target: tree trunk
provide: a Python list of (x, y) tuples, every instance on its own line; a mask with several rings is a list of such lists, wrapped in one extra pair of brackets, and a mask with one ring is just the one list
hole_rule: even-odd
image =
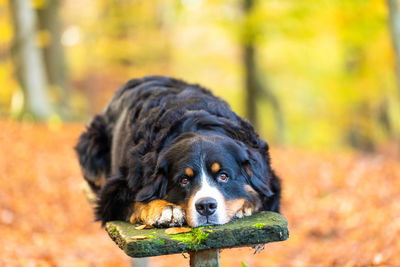
[[(259, 128), (257, 115), (257, 105), (256, 100), (258, 93), (258, 85), (259, 83), (257, 75), (255, 57), (255, 53), (254, 36), (246, 36), (243, 47), (243, 57), (245, 72), (245, 83), (247, 95), (246, 101), (247, 117), (252, 124), (257, 130)], [(244, 19), (247, 20), (254, 6), (254, 0), (243, 0), (243, 7)], [(252, 30), (247, 28), (243, 28), (244, 32)], [(249, 27), (246, 23), (244, 27)]]
[[(397, 90), (397, 100), (400, 101), (400, 22), (399, 5), (398, 0), (386, 0), (389, 14), (388, 21), (388, 26), (389, 26), (392, 43), (394, 49), (395, 63), (395, 70)], [(398, 135), (393, 130), (396, 123), (393, 119), (384, 123), (386, 123), (385, 128), (387, 129), (390, 136), (394, 137), (394, 139), (398, 140)], [(385, 109), (385, 114), (388, 115), (388, 109), (387, 105), (384, 105)], [(382, 120), (385, 117), (381, 117)], [(383, 120), (380, 121), (383, 122)]]
[(36, 118), (43, 119), (47, 119), (50, 115), (51, 111), (51, 107), (48, 99), (46, 74), (41, 51), (36, 44), (36, 18), (34, 10), (30, 7), (30, 1), (24, 0), (12, 0), (11, 4), (13, 16), (13, 22), (15, 31), (14, 43), (14, 47), (17, 76), (24, 93), (24, 99), (25, 111), (31, 112)]
[(396, 75), (397, 87), (400, 95), (400, 18), (398, 0), (387, 0), (387, 4), (389, 13), (389, 18), (388, 22), (391, 34), (391, 37), (393, 46), (395, 53)]
[[(261, 98), (267, 100), (272, 105), (276, 127), (275, 141), (279, 142), (283, 142), (283, 135), (284, 127), (283, 118), (279, 102), (276, 97), (271, 91), (259, 78), (257, 68), (256, 55), (255, 36), (246, 36), (249, 37), (244, 40), (243, 51), (243, 57), (245, 73), (245, 83), (247, 95), (246, 101), (247, 117), (256, 129), (258, 129), (259, 125), (257, 113), (257, 99)], [(254, 7), (254, 0), (244, 0), (243, 5), (243, 10), (245, 18), (249, 17), (251, 12)], [(244, 31), (256, 32), (251, 29), (245, 28)]]
[(64, 51), (60, 41), (61, 37), (61, 26), (59, 18), (59, 10), (60, 0), (45, 1), (45, 6), (41, 7), (37, 12), (38, 15), (39, 29), (49, 36), (49, 42), (43, 45), (44, 60), (49, 82), (52, 89), (57, 97), (57, 103), (60, 108), (60, 112), (64, 117), (68, 115), (68, 109), (69, 95), (66, 86), (66, 67)]

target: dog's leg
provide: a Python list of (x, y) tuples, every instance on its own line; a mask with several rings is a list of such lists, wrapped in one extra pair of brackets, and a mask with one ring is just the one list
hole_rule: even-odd
[(168, 202), (164, 200), (154, 200), (147, 203), (135, 202), (132, 206), (132, 213), (130, 217), (130, 223), (141, 223), (149, 225), (160, 226), (181, 226), (185, 221), (185, 215), (183, 207)]

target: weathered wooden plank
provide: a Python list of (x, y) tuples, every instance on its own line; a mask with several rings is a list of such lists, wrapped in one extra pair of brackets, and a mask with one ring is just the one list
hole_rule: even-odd
[(135, 225), (126, 222), (116, 221), (106, 223), (106, 229), (110, 236), (123, 251), (128, 255), (132, 257), (144, 257), (183, 253), (192, 251), (250, 246), (257, 244), (286, 240), (289, 236), (286, 219), (282, 215), (271, 212), (262, 212), (257, 214), (234, 221), (224, 225), (193, 228), (192, 232), (174, 235), (166, 235), (165, 229), (155, 228), (139, 230), (135, 229)]

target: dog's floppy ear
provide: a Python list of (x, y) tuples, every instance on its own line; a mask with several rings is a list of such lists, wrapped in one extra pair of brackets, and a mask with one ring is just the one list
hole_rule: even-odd
[(264, 157), (257, 151), (253, 151), (253, 148), (248, 150), (249, 157), (247, 161), (243, 165), (246, 172), (249, 178), (249, 182), (254, 189), (266, 197), (270, 197), (274, 194), (270, 187), (271, 175), (270, 173), (271, 171), (268, 158)]
[(271, 178), (271, 170), (269, 164), (269, 160), (268, 155), (263, 155), (257, 150), (253, 148), (250, 148), (241, 142), (237, 142), (234, 146), (230, 146), (229, 149), (233, 154), (238, 162), (242, 165), (242, 169), (243, 173), (246, 178), (247, 182), (260, 194), (266, 197), (270, 197), (275, 195), (270, 186)]
[(258, 150), (252, 149), (246, 150), (248, 151), (249, 159), (248, 161), (244, 163), (244, 169), (247, 175), (249, 184), (261, 195), (262, 201), (263, 210), (268, 210), (278, 212), (280, 211), (280, 206), (281, 188), (280, 181), (272, 169), (270, 165), (268, 150), (262, 150), (265, 152), (263, 153)]
[(270, 186), (273, 193), (273, 196), (267, 198), (265, 202), (263, 202), (263, 208), (266, 210), (270, 210), (276, 212), (280, 212), (280, 208), (281, 190), (281, 185), (279, 177), (275, 174), (273, 170), (271, 170), (271, 175)]
[(101, 116), (97, 115), (91, 122), (86, 131), (82, 133), (76, 146), (75, 149), (78, 155), (79, 161), (84, 177), (94, 191), (97, 192), (105, 182), (105, 177), (110, 173), (110, 150), (111, 138), (110, 138), (106, 128), (106, 123)]

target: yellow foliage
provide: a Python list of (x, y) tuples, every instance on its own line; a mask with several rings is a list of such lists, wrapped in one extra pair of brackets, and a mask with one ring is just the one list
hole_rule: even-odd
[(24, 95), (23, 91), (19, 89), (19, 90), (14, 91), (13, 95), (12, 96), (10, 107), (10, 112), (11, 116), (16, 117), (22, 112), (24, 105)]
[(37, 46), (42, 48), (46, 47), (50, 45), (52, 41), (52, 37), (50, 31), (46, 30), (41, 30), (37, 32), (36, 37), (36, 42)]
[(54, 113), (49, 118), (47, 123), (48, 127), (51, 131), (56, 131), (60, 130), (63, 124), (62, 122), (62, 118), (58, 114)]
[(14, 93), (17, 87), (16, 81), (15, 81), (13, 75), (12, 77), (13, 71), (13, 66), (11, 62), (9, 61), (5, 61), (7, 62), (0, 63), (0, 82), (1, 86), (0, 93), (0, 113), (8, 113), (7, 107), (8, 108), (11, 102)]
[(13, 32), (11, 24), (7, 21), (2, 19), (0, 19), (0, 43), (6, 43), (11, 41), (13, 37)]
[(51, 0), (30, 0), (31, 2), (31, 4), (32, 8), (37, 9), (42, 9), (46, 7), (48, 2), (49, 1), (53, 1)]
[[(275, 121), (273, 109), (267, 99), (260, 97), (258, 103), (261, 125), (260, 132), (269, 140), (283, 140), (283, 144), (331, 149), (343, 145), (348, 145), (352, 136), (363, 136), (378, 145), (400, 134), (400, 121), (397, 114), (400, 106), (400, 97), (395, 83), (394, 56), (387, 25), (387, 12), (385, 1), (378, 0), (268, 1), (255, 1), (255, 6), (246, 17), (242, 8), (242, 1), (229, 0), (153, 1), (103, 1), (82, 0), (64, 2), (60, 14), (66, 29), (61, 35), (61, 42), (64, 46), (68, 65), (71, 110), (80, 116), (101, 110), (116, 88), (132, 77), (155, 74), (170, 75), (206, 86), (228, 101), (236, 112), (242, 116), (246, 114), (245, 100), (243, 58), (243, 43), (255, 43), (258, 74), (262, 82), (278, 100), (283, 114), (284, 132), (280, 133)], [(12, 85), (0, 93), (1, 106), (8, 110), (16, 87), (15, 79), (12, 75), (14, 66), (0, 61), (0, 82)], [(6, 43), (7, 48), (12, 37), (12, 28), (7, 10), (0, 20), (0, 45)], [(37, 37), (38, 45), (43, 48), (52, 44), (52, 37), (48, 31), (39, 31)], [(60, 89), (51, 87), (52, 103), (60, 103)], [(49, 0), (32, 0), (32, 5), (37, 9), (45, 7)], [(385, 120), (389, 120), (390, 132), (385, 128)]]

